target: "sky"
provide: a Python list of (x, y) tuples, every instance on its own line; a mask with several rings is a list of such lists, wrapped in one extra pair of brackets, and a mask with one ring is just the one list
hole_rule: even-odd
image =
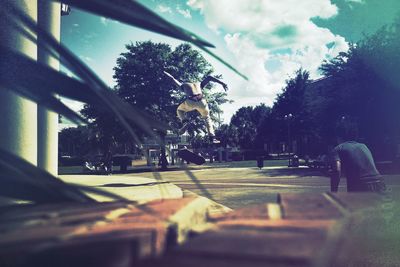
[[(202, 51), (203, 56), (213, 65), (216, 74), (220, 74), (229, 87), (228, 97), (235, 102), (222, 106), (224, 123), (229, 123), (231, 117), (241, 106), (254, 106), (263, 103), (271, 107), (277, 94), (281, 92), (286, 80), (299, 68), (309, 71), (312, 79), (320, 78), (318, 68), (324, 60), (329, 60), (348, 48), (350, 43), (356, 43), (366, 34), (371, 34), (384, 25), (392, 22), (395, 17), (400, 15), (400, 0), (235, 0), (140, 0), (139, 2), (171, 22), (197, 34), (217, 47), (211, 50), (227, 61), (250, 79), (245, 80)], [(181, 41), (120, 23), (103, 17), (86, 13), (73, 7), (69, 16), (62, 16), (61, 41), (99, 75), (102, 80), (112, 88), (115, 84), (113, 77), (113, 68), (119, 55), (124, 52), (126, 44), (150, 40), (169, 44), (173, 47), (179, 45)], [(75, 109), (80, 109), (81, 103), (67, 101), (68, 105)], [(223, 90), (216, 85), (214, 90)]]

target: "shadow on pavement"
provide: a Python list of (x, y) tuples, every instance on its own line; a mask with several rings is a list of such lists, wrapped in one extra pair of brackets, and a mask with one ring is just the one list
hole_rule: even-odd
[(287, 167), (289, 168), (269, 169), (263, 169), (259, 171), (269, 177), (288, 176), (296, 176), (300, 177), (311, 176), (325, 176), (328, 178), (327, 174), (320, 170), (318, 170), (307, 168), (291, 168)]

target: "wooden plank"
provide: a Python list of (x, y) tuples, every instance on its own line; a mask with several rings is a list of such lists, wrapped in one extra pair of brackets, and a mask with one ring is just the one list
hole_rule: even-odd
[(233, 263), (239, 261), (271, 263), (275, 266), (289, 264), (292, 266), (303, 266), (310, 265), (313, 259), (317, 256), (319, 249), (325, 242), (327, 235), (326, 231), (319, 229), (282, 229), (278, 231), (272, 231), (256, 229), (222, 229), (207, 232), (194, 238), (174, 252), (174, 257), (191, 257), (211, 259), (225, 259)]
[(213, 257), (198, 255), (181, 255), (177, 256), (168, 256), (160, 260), (145, 261), (137, 263), (136, 267), (201, 267), (309, 267), (311, 264), (289, 261), (285, 262), (281, 262), (269, 261), (252, 258), (241, 258), (217, 257)]
[[(125, 202), (116, 203), (66, 204), (64, 209), (62, 204), (19, 207), (14, 210), (3, 210), (2, 217), (0, 221), (0, 230), (2, 234), (0, 241), (0, 262), (9, 262), (17, 263), (26, 260), (33, 260), (39, 262), (42, 267), (44, 255), (50, 259), (50, 263), (58, 263), (52, 266), (63, 265), (62, 255), (69, 255), (74, 263), (78, 264), (78, 259), (82, 259), (82, 262), (88, 262), (84, 259), (91, 256), (91, 251), (95, 254), (106, 250), (115, 251), (110, 244), (114, 244), (129, 252), (134, 260), (151, 257), (157, 257), (164, 253), (168, 242), (174, 240), (166, 240), (172, 236), (178, 236), (170, 233), (177, 230), (175, 224), (168, 221), (171, 217), (195, 199), (191, 197), (183, 199), (150, 202), (146, 205), (137, 206)], [(100, 258), (107, 257), (100, 254)], [(65, 262), (70, 262), (67, 258)]]
[(228, 220), (252, 219), (265, 219), (265, 220), (269, 219), (268, 209), (268, 205), (266, 204), (257, 204), (259, 205), (254, 205), (243, 208), (237, 209), (233, 211), (221, 214), (213, 215), (208, 219), (212, 222), (218, 222)]
[(241, 219), (239, 220), (229, 220), (221, 221), (216, 224), (217, 227), (226, 229), (251, 228), (262, 230), (274, 231), (289, 230), (314, 229), (318, 229), (328, 231), (333, 227), (337, 220), (285, 220), (287, 219), (279, 220), (267, 220), (245, 219)]
[(339, 219), (343, 217), (343, 213), (340, 208), (330, 201), (324, 194), (316, 193), (286, 193), (278, 195), (278, 202), (281, 204), (283, 213), (283, 218), (288, 219), (305, 219), (310, 220), (317, 219), (321, 220), (328, 219)]

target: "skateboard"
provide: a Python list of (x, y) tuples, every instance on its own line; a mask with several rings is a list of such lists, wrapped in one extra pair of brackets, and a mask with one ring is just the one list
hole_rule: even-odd
[(194, 163), (198, 165), (201, 165), (205, 163), (205, 158), (189, 150), (184, 148), (185, 149), (180, 149), (177, 153), (177, 155), (183, 159), (183, 160)]

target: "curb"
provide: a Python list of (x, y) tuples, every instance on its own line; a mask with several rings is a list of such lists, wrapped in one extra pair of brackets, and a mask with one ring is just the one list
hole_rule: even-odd
[[(181, 188), (169, 182), (160, 182), (154, 179), (139, 177), (134, 177), (119, 175), (106, 176), (104, 175), (60, 175), (59, 178), (67, 183), (74, 183), (86, 186), (90, 186), (98, 188), (108, 192), (116, 194), (129, 200), (141, 204), (156, 200), (171, 199), (176, 199), (183, 198), (183, 192)], [(88, 193), (89, 196), (100, 202), (106, 202), (113, 201), (113, 199), (104, 196)]]

